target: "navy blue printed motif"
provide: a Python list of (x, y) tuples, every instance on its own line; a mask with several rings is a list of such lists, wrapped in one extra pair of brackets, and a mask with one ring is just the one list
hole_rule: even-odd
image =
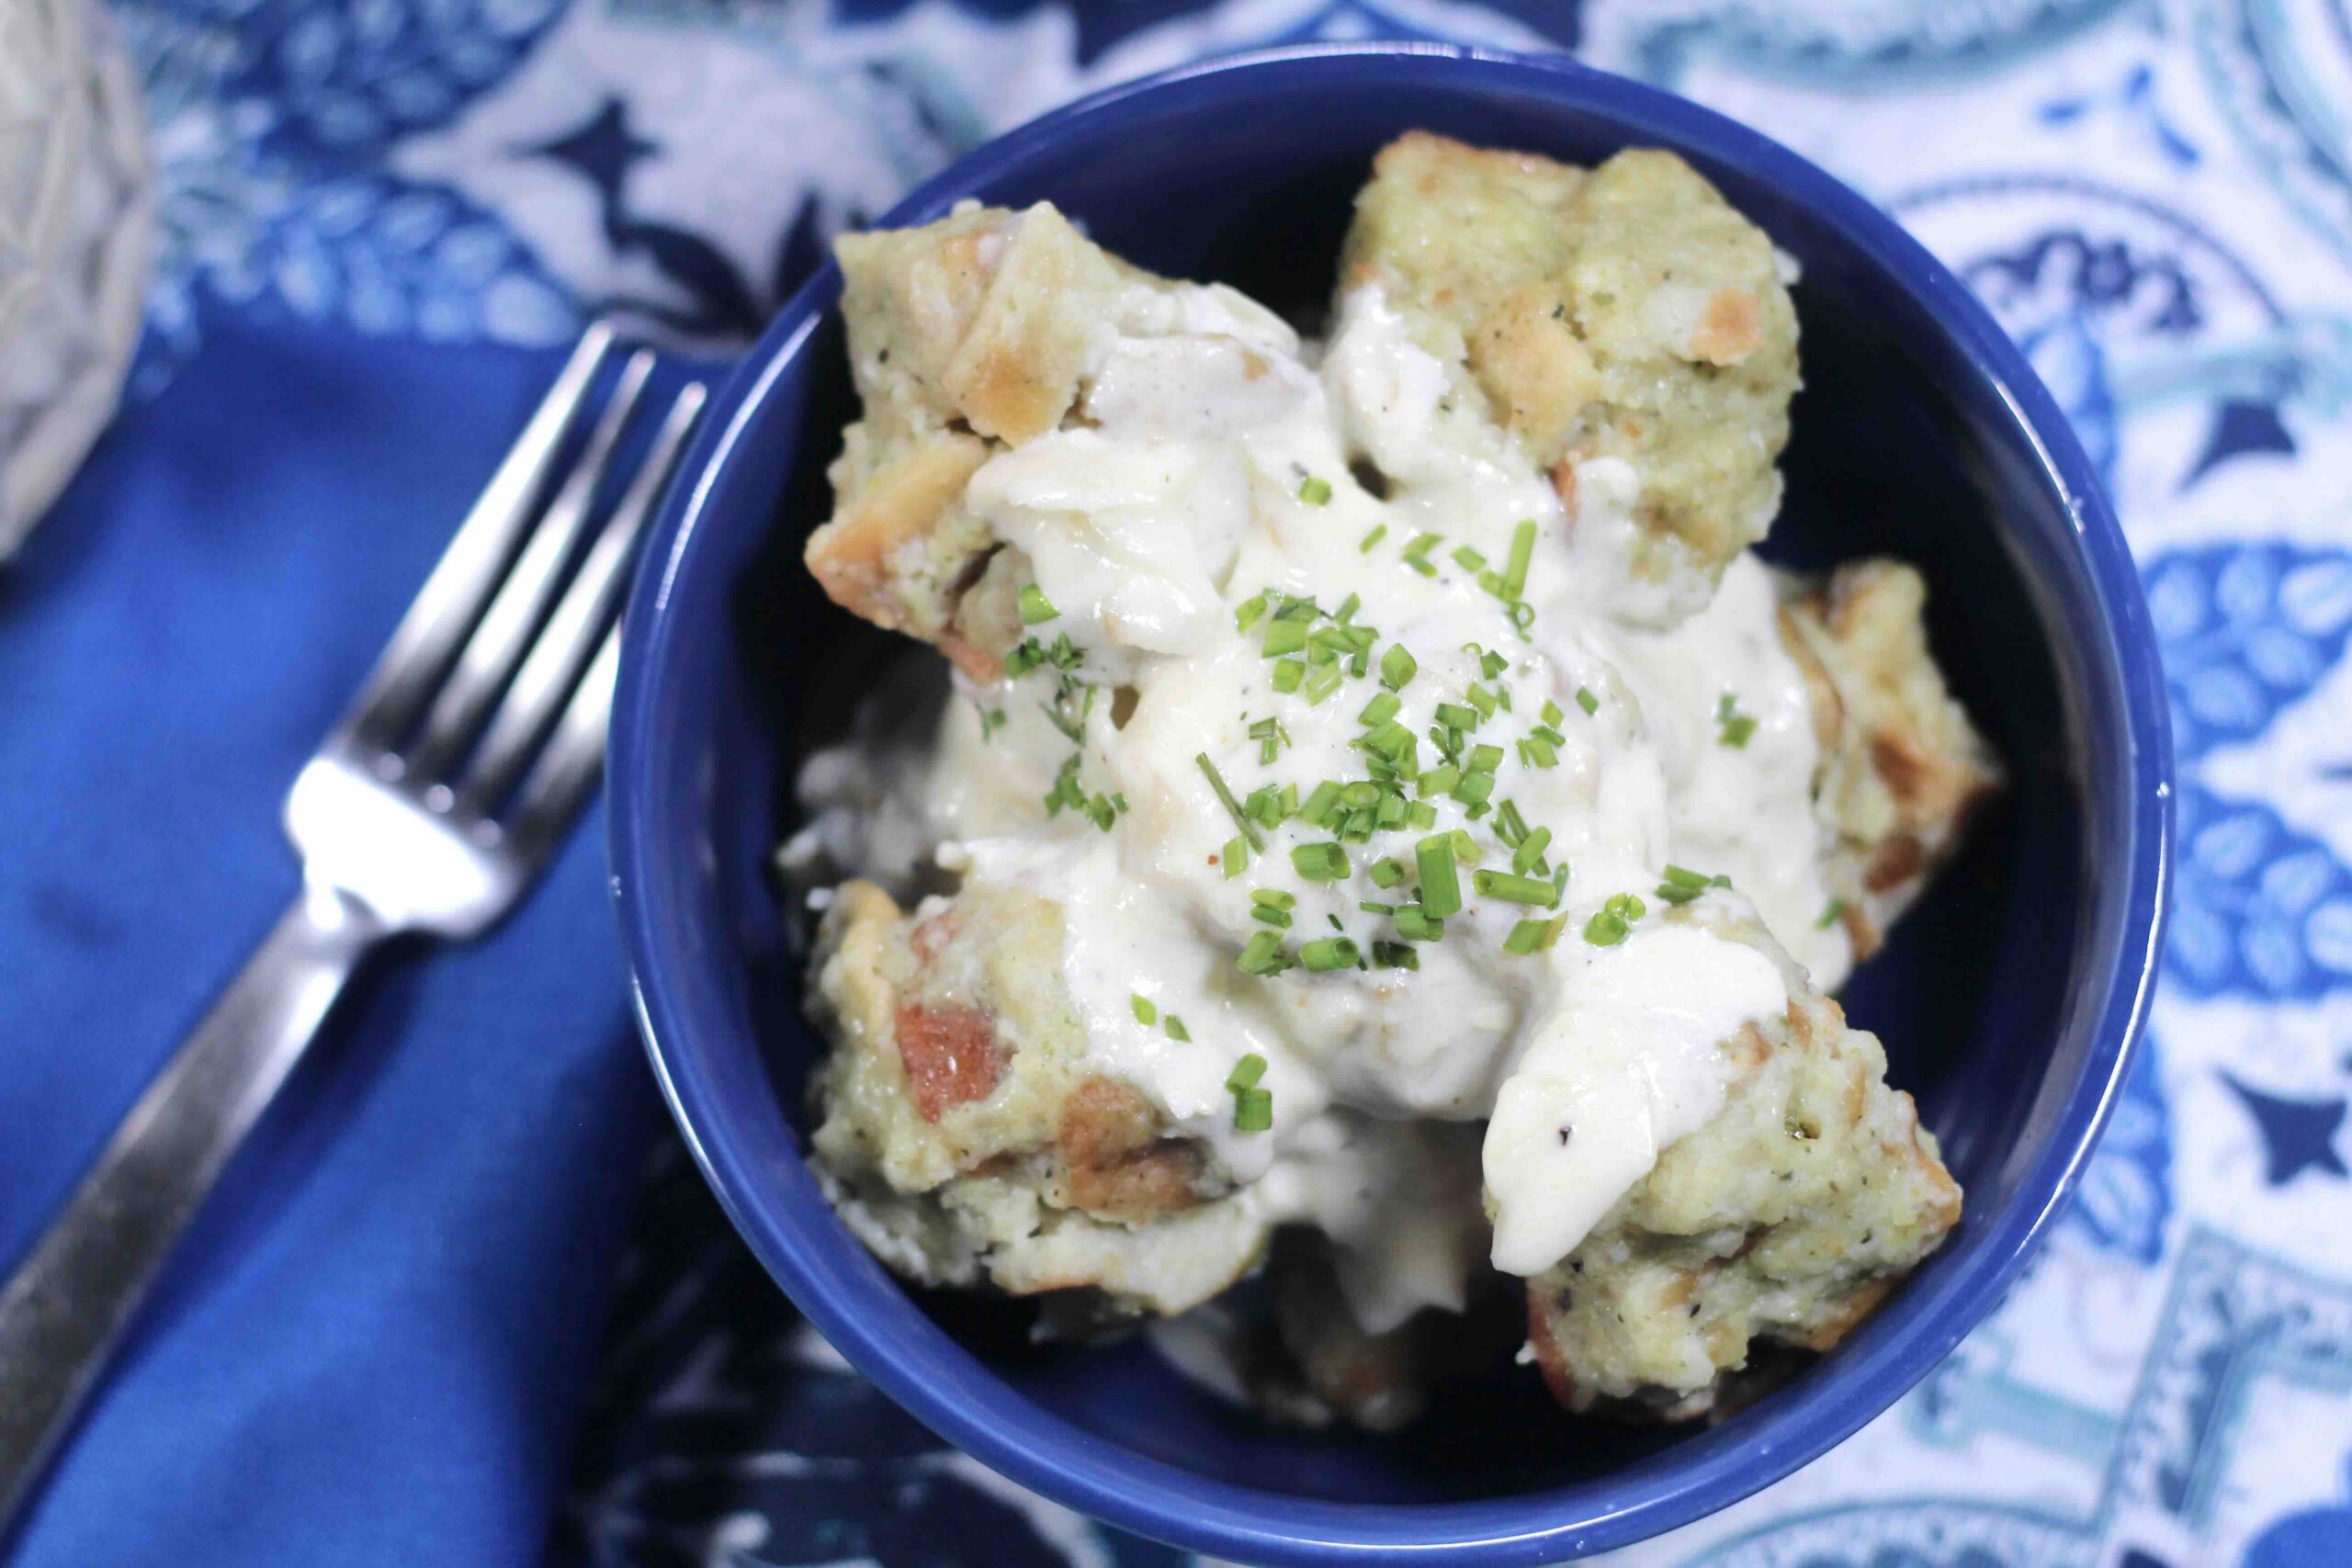
[(2337, 1145), (2348, 1109), (2345, 1099), (2301, 1100), (2268, 1093), (2251, 1087), (2226, 1070), (2221, 1076), (2258, 1125), (2268, 1156), (2265, 1179), (2273, 1187), (2287, 1185), (2308, 1171), (2342, 1179), (2352, 1176)]

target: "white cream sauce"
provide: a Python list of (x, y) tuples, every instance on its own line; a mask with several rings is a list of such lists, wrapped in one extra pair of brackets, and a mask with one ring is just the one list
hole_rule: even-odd
[[(1078, 679), (1127, 688), (1132, 714), (1098, 693), (1077, 744), (1081, 788), (1125, 802), (1110, 830), (1041, 802), (1074, 746), (1042, 716), (1057, 679), (1050, 668), (986, 688), (959, 684), (929, 769), (929, 811), (944, 865), (1054, 897), (1066, 909), (1066, 977), (1096, 1066), (1143, 1089), (1279, 1216), (1315, 1219), (1340, 1241), (1351, 1300), (1374, 1321), (1458, 1300), (1463, 1237), (1478, 1227), (1477, 1205), (1414, 1201), (1444, 1177), (1443, 1146), (1401, 1123), (1481, 1122), (1499, 1268), (1532, 1274), (1557, 1260), (1657, 1157), (1722, 1103), (1722, 1039), (1787, 1001), (1770, 959), (1697, 927), (1666, 927), (1655, 891), (1668, 863), (1729, 875), (1770, 927), (1827, 981), (1844, 974), (1843, 937), (1812, 930), (1824, 902), (1809, 786), (1815, 758), (1802, 676), (1778, 644), (1770, 574), (1743, 559), (1710, 604), (1672, 631), (1656, 632), (1657, 604), (1625, 605), (1623, 556), (1640, 475), (1619, 461), (1582, 465), (1574, 517), (1457, 372), (1421, 350), (1375, 288), (1350, 295), (1322, 355), (1230, 289), (1138, 294), (1098, 345), (1082, 423), (993, 458), (972, 480), (968, 503), (1027, 556), (1058, 617), (1036, 629), (1084, 650)], [(1290, 852), (1333, 837), (1294, 818), (1272, 829), (1238, 877), (1221, 860), (1237, 829), (1196, 759), (1204, 754), (1234, 793), (1365, 776), (1360, 719), (1390, 646), (1408, 649), (1418, 671), (1396, 695), (1426, 773), (1440, 761), (1426, 733), (1476, 681), (1511, 698), (1468, 737), (1503, 750), (1493, 797), (1553, 834), (1544, 860), (1570, 867), (1555, 945), (1523, 956), (1503, 948), (1518, 922), (1555, 913), (1476, 891), (1467, 860), (1443, 940), (1413, 944), (1419, 966), (1243, 975), (1234, 956), (1257, 932), (1252, 890), (1292, 896), (1287, 949), (1344, 933), (1366, 955), (1397, 931), (1362, 904), (1412, 900), (1415, 843), (1430, 831), (1465, 830), (1485, 870), (1511, 869), (1496, 821), (1441, 795), (1434, 823), (1348, 844), (1344, 880), (1306, 879)], [(1370, 678), (1350, 679), (1320, 705), (1275, 688), (1263, 621), (1237, 632), (1236, 609), (1267, 589), (1305, 596), (1378, 630)], [(1536, 525), (1527, 638), (1453, 551), (1465, 547), (1500, 569), (1522, 518)], [(1246, 1052), (1265, 1056), (1274, 1130), (1237, 1133), (1227, 1072)], [(1608, 898), (1630, 892), (1649, 907), (1622, 946), (1591, 947), (1580, 933)], [(1556, 703), (1557, 766), (1523, 765), (1516, 751)], [(1721, 744), (1718, 705), (1726, 692), (1757, 726), (1744, 747)], [(1184, 1020), (1189, 1043), (1136, 1021), (1135, 996)], [(1250, 725), (1278, 718), (1289, 740), (1269, 764)], [(1417, 572), (1405, 549), (1422, 532), (1442, 536)], [(1370, 872), (1389, 856), (1409, 874), (1384, 889)], [(1351, 477), (1351, 457), (1385, 476), (1384, 496)], [(1561, 1149), (1555, 1118), (1595, 1126)], [(1454, 1215), (1450, 1235), (1403, 1215)]]
[(1779, 967), (1760, 952), (1688, 924), (1639, 929), (1619, 946), (1573, 953), (1563, 966), (1560, 1006), (1542, 1018), (1498, 1098), (1484, 1142), (1483, 1167), (1497, 1216), (1492, 1261), (1503, 1271), (1528, 1276), (1543, 1272), (1573, 1248), (1624, 1191), (1652, 1168), (1662, 1148), (1705, 1125), (1722, 1109), (1730, 1071), (1720, 1043), (1748, 1021), (1781, 1013), (1789, 999)]

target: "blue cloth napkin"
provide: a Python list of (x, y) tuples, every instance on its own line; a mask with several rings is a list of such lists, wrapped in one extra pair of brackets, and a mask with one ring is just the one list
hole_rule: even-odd
[[(1956, 9), (1939, 1), (1143, 0), (1071, 7), (1047, 0), (115, 0), (146, 83), (163, 175), (163, 245), (133, 401), (0, 592), (0, 1253), (15, 1252), (292, 888), (275, 807), (589, 310), (702, 354), (738, 345), (821, 253), (823, 241), (981, 140), (1091, 87), (1224, 50), (1367, 34), (1557, 50), (1698, 97), (1795, 146), (1892, 209), (1985, 297), (2070, 409), (2132, 532), (2164, 648), (2181, 757), (2179, 897), (2150, 1043), (2077, 1201), (2013, 1297), (1933, 1378), (1838, 1452), (1744, 1505), (1626, 1555), (1645, 1564), (2320, 1568), (2352, 1562), (2352, 33), (2342, 0), (2182, 0), (2161, 12), (2094, 0)], [(490, 942), (387, 964), (230, 1179), (12, 1558), (26, 1565), (817, 1563), (1163, 1564), (1175, 1554), (1100, 1529), (990, 1477), (889, 1406), (808, 1332), (732, 1235), (654, 1111), (628, 1025), (594, 834), (581, 834), (527, 907)]]
[[(630, 1025), (593, 822), (508, 926), (470, 948), (401, 954), (364, 980), (205, 1215), (22, 1538), (23, 1564), (514, 1563), (538, 1551), (656, 1110)], [(276, 817), (294, 772), (341, 708), (558, 362), (552, 354), (362, 340), (345, 331), (220, 320), (166, 390), (131, 408), (0, 586), (0, 1255), (17, 1255), (164, 1056), (295, 891), (295, 867)]]

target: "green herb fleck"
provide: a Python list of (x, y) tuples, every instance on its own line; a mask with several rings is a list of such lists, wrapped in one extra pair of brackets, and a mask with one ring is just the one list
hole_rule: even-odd
[(1719, 744), (1733, 749), (1744, 749), (1757, 729), (1758, 721), (1755, 717), (1739, 712), (1735, 694), (1726, 690), (1720, 697), (1714, 716), (1719, 728)]
[(1210, 784), (1216, 796), (1252, 850), (1263, 850), (1263, 841), (1208, 755), (1204, 750), (1196, 755), (1196, 763)]
[(1238, 957), (1237, 965), (1243, 973), (1261, 977), (1271, 977), (1292, 966), (1293, 962), (1282, 949), (1282, 938), (1273, 931), (1255, 931)]
[(1351, 869), (1344, 847), (1338, 843), (1326, 841), (1295, 846), (1291, 852), (1292, 862), (1299, 875), (1308, 881), (1338, 881), (1347, 876)]
[(1362, 957), (1356, 943), (1345, 935), (1306, 942), (1300, 950), (1300, 960), (1308, 972), (1322, 972), (1356, 966)]
[(1462, 906), (1453, 836), (1449, 833), (1428, 836), (1417, 843), (1416, 857), (1420, 884), (1420, 910), (1432, 919), (1441, 919), (1458, 911)]
[(1045, 624), (1057, 618), (1059, 613), (1038, 584), (1032, 582), (1023, 586), (1016, 596), (1020, 615), (1024, 625), (1035, 626)]
[(1412, 655), (1400, 644), (1393, 644), (1383, 655), (1379, 665), (1382, 682), (1392, 691), (1400, 690), (1411, 682), (1418, 671), (1418, 664)]

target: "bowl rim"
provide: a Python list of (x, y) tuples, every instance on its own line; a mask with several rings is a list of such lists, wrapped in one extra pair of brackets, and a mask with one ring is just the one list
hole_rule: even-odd
[(1302, 44), (1202, 60), (1103, 88), (1013, 129), (957, 159), (876, 220), (877, 228), (926, 219), (981, 177), (1001, 173), (1067, 134), (1087, 135), (1136, 100), (1265, 80), (1281, 92), (1324, 71), (1455, 70), (1495, 75), (1535, 96), (1572, 99), (1604, 115), (1670, 128), (1673, 142), (1760, 179), (1838, 232), (1851, 251), (1936, 317), (1970, 367), (2000, 397), (2074, 520), (2071, 539), (2102, 621), (2075, 628), (2084, 658), (2114, 694), (2127, 754), (2115, 767), (2130, 787), (2117, 827), (2130, 840), (2122, 893), (2110, 901), (2115, 970), (2084, 1024), (2091, 1052), (2016, 1201), (1993, 1216), (1973, 1266), (1906, 1314), (1862, 1357), (1834, 1359), (1806, 1397), (1776, 1412), (1759, 1441), (1679, 1448), (1622, 1472), (1502, 1498), (1430, 1504), (1342, 1503), (1239, 1487), (1102, 1441), (1017, 1394), (939, 1329), (935, 1344), (908, 1345), (854, 1309), (861, 1289), (813, 1262), (774, 1201), (775, 1173), (702, 1136), (719, 1100), (684, 1027), (682, 978), (658, 959), (678, 918), (658, 874), (662, 836), (644, 807), (657, 672), (672, 651), (676, 619), (664, 614), (719, 476), (754, 414), (833, 305), (840, 273), (830, 261), (788, 299), (716, 396), (647, 540), (625, 619), (607, 788), (611, 886), (627, 950), (634, 1010), (656, 1078), (685, 1144), (735, 1226), (809, 1320), (852, 1364), (926, 1426), (1012, 1481), (1119, 1528), (1238, 1561), (1330, 1564), (1401, 1552), (1454, 1562), (1537, 1563), (1620, 1547), (1706, 1516), (1806, 1465), (1890, 1406), (1991, 1312), (2066, 1202), (2118, 1099), (2145, 1025), (2165, 922), (2173, 852), (2173, 768), (2167, 699), (2136, 569), (2098, 478), (2055, 400), (2005, 332), (1964, 285), (1882, 209), (1804, 158), (1736, 121), (1669, 93), (1561, 58), (1434, 42)]

